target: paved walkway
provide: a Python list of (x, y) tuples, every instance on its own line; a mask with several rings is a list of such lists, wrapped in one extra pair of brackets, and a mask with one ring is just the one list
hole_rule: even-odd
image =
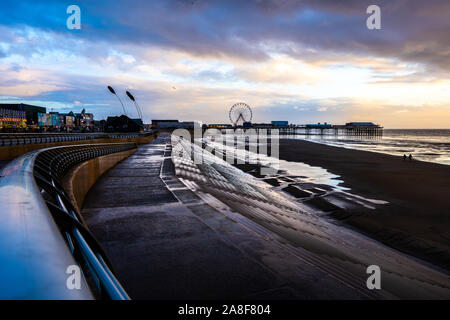
[(337, 280), (283, 247), (283, 240), (242, 216), (237, 219), (223, 214), (206, 204), (191, 191), (175, 176), (170, 154), (169, 136), (163, 134), (149, 144), (140, 146), (138, 151), (106, 173), (88, 193), (82, 213), (89, 227), (106, 251), (121, 282), (131, 297), (135, 299), (240, 299), (245, 298), (266, 299), (339, 299), (368, 298), (365, 293)]

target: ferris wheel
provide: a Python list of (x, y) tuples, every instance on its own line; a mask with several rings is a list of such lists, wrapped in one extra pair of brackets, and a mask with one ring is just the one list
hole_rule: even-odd
[(234, 104), (231, 108), (229, 112), (229, 117), (231, 122), (236, 126), (241, 125), (245, 122), (251, 122), (252, 118), (252, 111), (249, 105), (245, 103), (241, 102)]

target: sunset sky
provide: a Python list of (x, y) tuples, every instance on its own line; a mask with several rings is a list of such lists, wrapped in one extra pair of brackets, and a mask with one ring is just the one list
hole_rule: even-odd
[[(84, 107), (98, 119), (121, 114), (122, 107), (106, 88), (107, 84), (113, 86), (126, 104), (127, 110), (134, 116), (135, 109), (125, 95), (125, 89), (132, 92), (143, 110), (145, 122), (158, 118), (170, 118), (211, 122), (228, 122), (228, 110), (233, 103), (243, 101), (254, 109), (253, 123), (274, 120), (288, 120), (292, 123), (326, 122), (339, 124), (350, 121), (372, 121), (389, 128), (450, 128), (450, 0), (415, 1), (397, 0), (377, 1), (352, 0), (298, 1), (209, 1), (205, 0), (181, 1), (2, 1), (0, 15), (0, 102), (22, 102), (44, 106), (55, 111), (79, 111)], [(381, 30), (369, 30), (366, 26), (366, 7), (376, 3), (381, 9)], [(70, 30), (66, 27), (67, 7), (76, 3), (81, 9), (81, 30)]]

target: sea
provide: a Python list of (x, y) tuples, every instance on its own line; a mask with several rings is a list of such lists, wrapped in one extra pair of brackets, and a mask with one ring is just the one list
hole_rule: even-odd
[(326, 134), (321, 135), (313, 133), (309, 135), (303, 134), (290, 135), (282, 136), (282, 138), (298, 139), (334, 146), (352, 149), (364, 150), (402, 156), (405, 154), (409, 157), (410, 153), (414, 159), (430, 162), (438, 163), (446, 165), (450, 165), (450, 129), (383, 129), (383, 136), (357, 136)]

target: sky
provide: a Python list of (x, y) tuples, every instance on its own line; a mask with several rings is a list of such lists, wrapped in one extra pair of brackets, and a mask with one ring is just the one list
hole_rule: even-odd
[[(450, 128), (450, 0), (369, 0), (307, 0), (301, 1), (279, 0), (216, 1), (208, 0), (174, 1), (167, 0), (137, 1), (70, 1), (42, 0), (38, 1), (2, 0), (0, 12), (0, 103), (23, 102), (47, 107), (48, 111), (80, 111), (84, 108), (98, 119), (123, 113), (121, 104), (106, 88), (111, 85), (123, 101), (129, 115), (136, 118), (136, 110), (125, 94), (126, 89), (134, 95), (143, 112), (145, 122), (155, 119), (174, 119), (212, 123), (229, 122), (228, 110), (235, 102), (246, 102), (253, 110), (253, 122), (284, 120), (298, 124), (325, 122), (337, 124), (353, 121), (371, 121), (389, 128)], [(381, 10), (381, 30), (369, 30), (366, 25), (368, 5), (377, 4)], [(67, 6), (79, 5), (81, 13), (81, 30), (67, 29)]]

